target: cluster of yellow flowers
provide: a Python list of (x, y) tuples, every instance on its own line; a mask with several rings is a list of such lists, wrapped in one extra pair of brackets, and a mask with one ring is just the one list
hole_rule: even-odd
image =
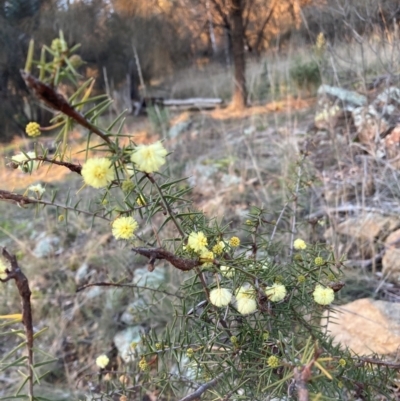
[(31, 122), (27, 124), (25, 130), (28, 136), (33, 137), (39, 136), (41, 134), (40, 125), (36, 122)]
[[(110, 159), (104, 157), (102, 158), (91, 158), (86, 161), (82, 168), (81, 173), (85, 184), (97, 189), (106, 187), (112, 183), (115, 177), (114, 167)], [(137, 169), (146, 173), (152, 173), (158, 171), (165, 162), (165, 157), (168, 153), (160, 141), (147, 145), (141, 145), (137, 146), (131, 156), (131, 161), (135, 164)], [(134, 237), (134, 233), (138, 228), (138, 223), (132, 216), (120, 217), (114, 220), (112, 224), (112, 230), (113, 236), (117, 239), (129, 240)], [(122, 185), (123, 192), (131, 192), (134, 188), (134, 184), (129, 180), (125, 180)], [(138, 206), (143, 206), (147, 203), (143, 196), (138, 196), (137, 200)]]
[(235, 294), (236, 300), (236, 305), (239, 312), (244, 315), (250, 314), (256, 311), (257, 307), (256, 299), (256, 293), (254, 289), (249, 285), (245, 284), (238, 289)]
[(99, 368), (103, 369), (107, 366), (109, 362), (109, 358), (104, 354), (103, 354), (96, 358), (96, 364)]
[[(257, 310), (256, 291), (250, 284), (246, 283), (239, 288), (235, 293), (236, 305), (238, 312), (244, 315), (251, 314)], [(219, 287), (210, 291), (210, 302), (217, 307), (222, 307), (226, 306), (231, 302), (233, 295), (231, 291), (227, 288), (219, 288)], [(276, 283), (269, 287), (266, 287), (264, 291), (268, 298), (272, 302), (280, 302), (286, 297), (287, 291), (283, 284)]]
[[(168, 153), (160, 141), (159, 141), (149, 145), (138, 145), (133, 152), (131, 156), (131, 161), (136, 164), (137, 169), (146, 173), (150, 173), (158, 171), (162, 165), (166, 162), (165, 157)], [(114, 170), (111, 161), (107, 158), (89, 158), (82, 168), (81, 174), (86, 185), (96, 188), (102, 188), (108, 186), (114, 179)], [(127, 187), (132, 188), (132, 185), (125, 183), (122, 186), (127, 190)]]
[[(252, 288), (250, 284), (243, 284), (235, 293), (237, 311), (244, 315), (251, 314), (257, 310), (256, 296), (256, 292), (254, 288)], [(217, 307), (225, 307), (231, 302), (233, 295), (231, 291), (227, 288), (221, 288), (219, 287), (210, 291), (210, 302)], [(331, 288), (322, 286), (318, 284), (313, 293), (314, 301), (321, 305), (328, 305), (332, 303), (334, 299), (334, 292)], [(264, 291), (270, 302), (279, 302), (285, 299), (287, 292), (286, 287), (280, 283), (274, 283), (272, 286), (266, 287)], [(225, 267), (224, 271), (227, 271), (226, 266)]]

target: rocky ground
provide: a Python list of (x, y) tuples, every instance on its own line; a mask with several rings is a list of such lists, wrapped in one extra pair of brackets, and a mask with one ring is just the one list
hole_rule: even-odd
[[(173, 176), (188, 176), (188, 184), (194, 187), (191, 197), (198, 208), (235, 226), (241, 224), (251, 205), (269, 206), (272, 215), (280, 209), (289, 196), (297, 161), (304, 156), (307, 164), (302, 179), (309, 189), (301, 202), (300, 215), (306, 226), (301, 234), (309, 241), (327, 242), (336, 256), (344, 258), (347, 268), (344, 287), (337, 309), (341, 316), (329, 328), (337, 340), (348, 345), (360, 354), (380, 353), (394, 359), (400, 339), (400, 210), (399, 201), (400, 87), (394, 82), (381, 80), (363, 93), (321, 85), (316, 98), (305, 100), (293, 98), (250, 108), (240, 115), (227, 109), (202, 112), (172, 113), (164, 129), (167, 135), (166, 146), (171, 152), (170, 167)], [(130, 342), (140, 339), (140, 333), (148, 327), (162, 327), (167, 310), (172, 307), (170, 301), (162, 302), (153, 296), (144, 299), (136, 293), (95, 287), (76, 293), (77, 288), (85, 284), (130, 276), (133, 282), (156, 288), (162, 281), (172, 293), (180, 280), (166, 267), (149, 274), (142, 261), (134, 260), (130, 251), (122, 248), (111, 239), (106, 222), (98, 222), (92, 227), (90, 219), (71, 213), (67, 225), (60, 225), (55, 208), (39, 209), (32, 220), (32, 211), (0, 203), (0, 244), (17, 253), (31, 283), (35, 314), (35, 329), (50, 327), (41, 341), (47, 352), (59, 358), (49, 378), (59, 390), (58, 399), (69, 399), (75, 391), (95, 389), (96, 376), (95, 355), (114, 349), (116, 364), (133, 356), (128, 353)], [(30, 183), (45, 183), (47, 194), (57, 189), (60, 204), (69, 196), (72, 200), (85, 197), (89, 190), (76, 194), (81, 185), (80, 178), (56, 168), (41, 170), (29, 176), (3, 167), (1, 171), (2, 188), (22, 193)], [(142, 142), (160, 135), (149, 126), (147, 119), (143, 118), (128, 125), (127, 131)], [(14, 288), (8, 284), (1, 296), (0, 314), (16, 312), (19, 306)], [(73, 160), (83, 160), (83, 155), (76, 153), (86, 139), (76, 132), (72, 154)], [(15, 376), (0, 375), (0, 389), (14, 386)], [(16, 148), (32, 145), (18, 141), (3, 150), (6, 157)], [(11, 344), (1, 342), (0, 354), (5, 354)], [(158, 305), (158, 313), (154, 313), (154, 305)], [(49, 383), (49, 393), (54, 394)]]

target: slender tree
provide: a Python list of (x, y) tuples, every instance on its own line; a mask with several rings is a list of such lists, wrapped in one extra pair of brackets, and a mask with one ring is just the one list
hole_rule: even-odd
[(232, 47), (232, 51), (234, 70), (234, 87), (232, 105), (235, 109), (242, 109), (246, 107), (247, 103), (247, 98), (246, 79), (245, 74), (246, 70), (245, 66), (244, 39), (243, 10), (243, 0), (232, 0), (229, 9), (229, 16), (231, 28)]

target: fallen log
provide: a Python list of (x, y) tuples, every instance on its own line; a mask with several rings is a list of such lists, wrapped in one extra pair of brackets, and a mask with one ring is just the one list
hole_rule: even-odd
[(134, 115), (137, 115), (145, 111), (146, 108), (150, 106), (159, 106), (179, 109), (188, 110), (198, 110), (213, 109), (219, 106), (223, 105), (223, 100), (219, 98), (199, 98), (177, 99), (166, 99), (157, 97), (153, 97), (149, 98), (144, 98), (138, 102), (134, 102), (134, 108), (135, 110)]

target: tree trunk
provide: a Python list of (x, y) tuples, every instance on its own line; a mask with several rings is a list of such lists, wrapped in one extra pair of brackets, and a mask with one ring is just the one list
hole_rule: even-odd
[(243, 15), (243, 0), (231, 0), (230, 10), (229, 13), (231, 26), (232, 48), (232, 52), (234, 68), (234, 87), (232, 104), (235, 109), (245, 109), (247, 101), (247, 96), (245, 72), (244, 36)]

